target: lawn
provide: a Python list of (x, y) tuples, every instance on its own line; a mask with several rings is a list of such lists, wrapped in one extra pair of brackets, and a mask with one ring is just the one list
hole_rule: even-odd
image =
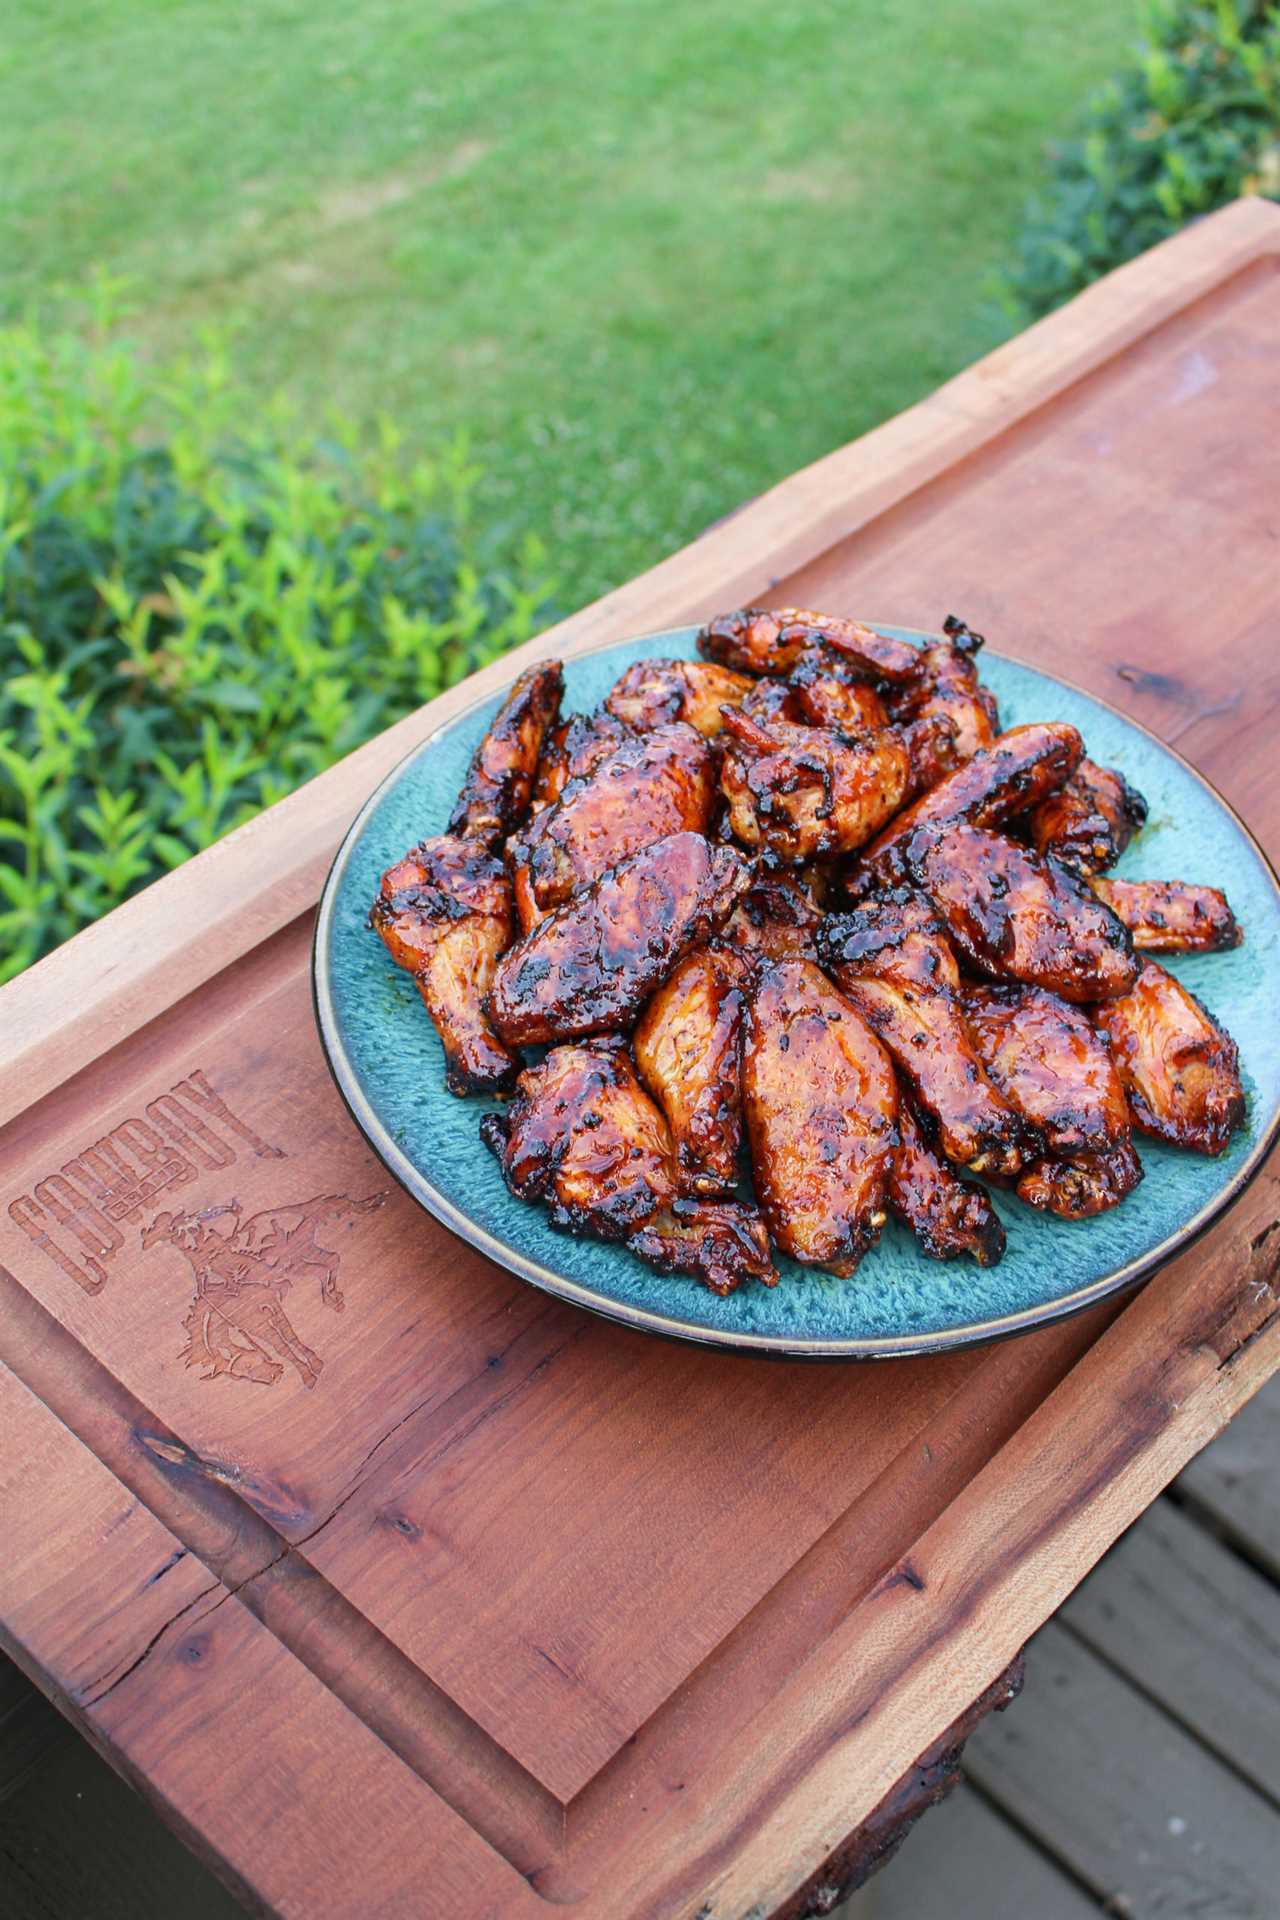
[(1049, 10), (1030, 0), (773, 5), (758, 0), (504, 5), (464, 0), (257, 0), (87, 0), (73, 15), (37, 0), (9, 0), (0, 55), (0, 313), (53, 297), (98, 263), (131, 277), (142, 340), (169, 349), (210, 319), (236, 322), (247, 400), (282, 384), (313, 417), (331, 403), (360, 419), (392, 414), (412, 446), (466, 429), (485, 468), (484, 511), (544, 536), (566, 609), (649, 564), (776, 479), (907, 404), (991, 345), (1002, 329), (988, 291), (1049, 138), (1135, 37), (1130, 9), (1099, 0)]

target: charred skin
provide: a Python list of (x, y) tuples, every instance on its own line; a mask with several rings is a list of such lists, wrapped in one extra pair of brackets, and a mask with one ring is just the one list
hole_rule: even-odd
[(681, 720), (709, 739), (719, 733), (723, 725), (721, 707), (738, 705), (756, 684), (753, 678), (713, 663), (678, 659), (654, 659), (636, 663), (620, 677), (605, 701), (606, 710), (632, 729), (643, 732)]
[(1195, 997), (1154, 960), (1147, 959), (1130, 993), (1093, 1008), (1093, 1018), (1108, 1036), (1137, 1128), (1155, 1138), (1211, 1156), (1220, 1154), (1246, 1115), (1235, 1042)]
[(369, 919), (396, 963), (412, 975), (444, 1048), (448, 1091), (456, 1095), (499, 1090), (511, 1083), (520, 1061), (495, 1033), (483, 1008), (499, 959), (511, 940), (513, 919), (509, 884), (503, 863), (476, 840), (444, 835), (425, 841), (385, 873)]
[(758, 872), (717, 938), (717, 945), (733, 949), (755, 966), (763, 960), (802, 959), (816, 961), (815, 935), (823, 917), (800, 870), (782, 868), (773, 872)]
[(548, 1043), (630, 1028), (641, 1008), (683, 955), (718, 931), (750, 884), (751, 868), (736, 850), (713, 846), (700, 834), (682, 831), (638, 849), (572, 897), (506, 953), (498, 965), (487, 1004), (492, 1025), (509, 1045)]
[(993, 694), (980, 684), (975, 660), (984, 640), (964, 623), (949, 615), (943, 627), (948, 639), (920, 651), (920, 680), (889, 700), (893, 720), (906, 721), (936, 716), (949, 720), (953, 731), (957, 762), (970, 760), (976, 752), (992, 746), (999, 730), (998, 708)]
[(964, 757), (960, 752), (955, 724), (944, 712), (924, 713), (914, 720), (898, 724), (895, 728), (907, 749), (910, 771), (908, 798), (913, 799), (926, 793), (957, 769)]
[(519, 926), (526, 933), (583, 887), (645, 845), (681, 831), (705, 832), (710, 822), (715, 794), (715, 761), (707, 742), (690, 726), (675, 724), (630, 737), (583, 775), (569, 780), (557, 801), (535, 815), (523, 833), (507, 847)]
[(865, 891), (874, 886), (900, 885), (909, 878), (904, 859), (905, 846), (921, 828), (963, 823), (993, 828), (1033, 805), (1071, 776), (1084, 750), (1078, 730), (1064, 723), (1034, 723), (1010, 729), (907, 808), (864, 851), (851, 879)]
[(1143, 1167), (1129, 1138), (1105, 1154), (1083, 1156), (1065, 1160), (1045, 1159), (1028, 1168), (1016, 1185), (1017, 1196), (1027, 1204), (1069, 1220), (1088, 1219), (1119, 1204), (1142, 1181)]
[(472, 759), (448, 823), (449, 833), (476, 839), (492, 848), (523, 822), (529, 808), (537, 766), (546, 733), (558, 716), (563, 687), (563, 670), (559, 660), (530, 668), (517, 679)]
[(1084, 1011), (1039, 988), (1020, 986), (973, 986), (965, 990), (963, 1002), (968, 1028), (978, 1055), (991, 1081), (1042, 1140), (1049, 1155), (1058, 1158), (1111, 1153), (1130, 1138), (1130, 1117), (1125, 1090), (1106, 1041)]
[(929, 1142), (907, 1095), (901, 1092), (898, 1121), (899, 1145), (895, 1152), (887, 1196), (891, 1214), (910, 1229), (923, 1252), (932, 1259), (947, 1260), (967, 1254), (983, 1267), (999, 1263), (1006, 1245), (1005, 1232), (987, 1194), (980, 1187), (960, 1179)]
[(631, 729), (602, 709), (589, 714), (575, 714), (548, 732), (538, 764), (530, 808), (536, 814), (559, 799), (568, 780), (584, 777), (631, 737)]
[(889, 1058), (862, 1019), (816, 966), (802, 960), (765, 964), (748, 1003), (743, 1048), (743, 1104), (751, 1145), (756, 1192), (773, 1240), (794, 1259), (847, 1277), (880, 1234), (897, 1140), (898, 1089)]
[(984, 1071), (965, 1023), (957, 964), (938, 915), (925, 899), (904, 889), (877, 898), (851, 913), (827, 917), (817, 939), (819, 957), (839, 987), (880, 1038), (910, 1086), (915, 1100), (936, 1126), (945, 1157), (970, 1170), (1009, 1176), (1021, 1169), (1031, 1145), (1024, 1123)]
[(662, 1271), (692, 1273), (721, 1295), (749, 1277), (776, 1284), (763, 1223), (754, 1209), (736, 1202), (693, 1202), (678, 1196), (672, 1142), (662, 1115), (641, 1087), (620, 1037), (556, 1047), (539, 1066), (522, 1072), (508, 1110), (482, 1119), (481, 1136), (497, 1157), (508, 1188), (520, 1200), (546, 1203), (552, 1224), (563, 1231), (621, 1243)]
[(819, 647), (827, 649), (850, 671), (870, 681), (900, 684), (913, 680), (919, 671), (919, 651), (908, 643), (880, 634), (858, 622), (802, 609), (745, 609), (714, 618), (698, 633), (697, 646), (703, 657), (747, 674), (786, 677), (805, 653)]
[(933, 900), (961, 957), (972, 967), (993, 977), (1038, 986), (1077, 1004), (1108, 999), (1128, 991), (1140, 971), (1127, 930), (1071, 870), (996, 833), (964, 824), (941, 829), (925, 828), (912, 835), (903, 849), (903, 860), (916, 885)]
[(1128, 928), (1137, 951), (1162, 953), (1219, 951), (1241, 945), (1243, 934), (1224, 894), (1215, 888), (1176, 881), (1119, 881), (1094, 877), (1088, 881), (1092, 892)]
[(737, 1185), (741, 1132), (740, 1047), (744, 980), (751, 969), (739, 953), (713, 945), (693, 949), (677, 966), (648, 1003), (633, 1036), (633, 1052), (641, 1080), (666, 1117), (675, 1146), (679, 1187), (684, 1194), (731, 1194)]
[(910, 785), (910, 760), (905, 744), (892, 728), (851, 737), (775, 719), (765, 728), (739, 711), (726, 710), (725, 729), (728, 741), (720, 777), (733, 834), (744, 846), (765, 850), (790, 865), (853, 850), (863, 844), (901, 805)]
[(884, 702), (869, 682), (851, 677), (844, 665), (819, 647), (802, 654), (785, 682), (789, 691), (780, 716), (802, 725), (852, 734), (885, 727), (889, 722)]
[(1028, 824), (1033, 845), (1042, 853), (1052, 855), (1084, 875), (1101, 872), (1112, 866), (1147, 819), (1148, 807), (1144, 797), (1129, 785), (1120, 772), (1082, 758), (1070, 779), (1032, 809)]

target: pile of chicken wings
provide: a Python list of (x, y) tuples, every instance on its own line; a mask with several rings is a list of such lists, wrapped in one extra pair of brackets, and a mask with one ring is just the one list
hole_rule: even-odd
[[(1119, 1204), (1143, 1176), (1133, 1132), (1214, 1156), (1245, 1116), (1235, 1044), (1202, 1004), (1150, 956), (1235, 946), (1241, 932), (1222, 893), (1203, 884), (1105, 879), (1147, 812), (1120, 772), (1092, 763), (1075, 728), (1053, 721), (1001, 730), (995, 701), (976, 673), (981, 637), (951, 618), (939, 643), (919, 648), (849, 620), (798, 610), (745, 610), (712, 620), (698, 635), (699, 660), (651, 659), (628, 668), (596, 712), (561, 718), (561, 663), (534, 666), (517, 681), (474, 756), (445, 833), (423, 841), (386, 872), (369, 919), (397, 963), (411, 972), (443, 1044), (450, 1092), (514, 1093), (480, 1128), (514, 1196), (546, 1205), (554, 1226), (624, 1244), (660, 1271), (694, 1274), (721, 1295), (749, 1276), (775, 1285), (771, 1243), (796, 1260), (847, 1277), (893, 1214), (931, 1257), (999, 1261), (1005, 1235), (980, 1175), (1035, 1207), (1075, 1221)], [(754, 1200), (737, 1198), (748, 1148)], [(550, 1049), (526, 1065), (522, 1048)]]

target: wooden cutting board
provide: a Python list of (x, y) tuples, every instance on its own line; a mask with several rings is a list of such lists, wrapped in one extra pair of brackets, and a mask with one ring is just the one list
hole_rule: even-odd
[[(832, 1368), (769, 1363), (655, 1342), (550, 1301), (489, 1264), (392, 1189), (332, 1090), (313, 1029), (308, 969), (313, 906), (341, 831), (382, 772), (445, 717), (528, 662), (755, 601), (816, 605), (926, 629), (956, 610), (1007, 653), (1075, 679), (1177, 744), (1280, 853), (1274, 735), (1280, 688), (1280, 208), (1246, 200), (1127, 267), (884, 427), (792, 478), (656, 569), (434, 703), (76, 939), (0, 994), (0, 1530), (0, 1642), (247, 1901), (282, 1915), (521, 1915), (572, 1902), (583, 1915), (730, 1918), (824, 1909), (849, 1871), (847, 1838), (951, 1722), (968, 1710), (1116, 1535), (1280, 1363), (1274, 1158), (1229, 1217), (1132, 1299), (1002, 1346), (914, 1361)], [(243, 1248), (271, 1245), (270, 1277)]]

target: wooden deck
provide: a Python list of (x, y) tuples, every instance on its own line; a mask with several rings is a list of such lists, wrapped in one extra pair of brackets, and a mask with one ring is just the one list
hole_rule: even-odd
[[(891, 1865), (840, 1911), (845, 1920), (1084, 1920), (1103, 1913), (1135, 1920), (1275, 1920), (1280, 1906), (1280, 1389), (1277, 1378), (1115, 1547), (1028, 1648), (1026, 1689), (1008, 1712), (986, 1723), (969, 1746), (961, 1789), (919, 1824)], [(240, 1907), (12, 1667), (0, 1663), (0, 1912), (12, 1920), (231, 1920)]]

